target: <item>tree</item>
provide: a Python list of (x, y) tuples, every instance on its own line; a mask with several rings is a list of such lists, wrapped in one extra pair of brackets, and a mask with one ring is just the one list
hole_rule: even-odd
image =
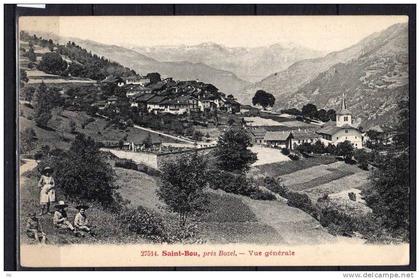
[(400, 237), (407, 241), (409, 233), (409, 220), (410, 174), (409, 151), (409, 123), (408, 102), (403, 100), (400, 104), (399, 124), (396, 128), (396, 135), (394, 138), (394, 146), (388, 148), (386, 155), (380, 155), (375, 149), (374, 163), (376, 167), (371, 173), (370, 179), (372, 187), (363, 192), (367, 204), (373, 211), (374, 215), (389, 232), (394, 236)]
[(26, 101), (31, 102), (33, 98), (35, 91), (36, 91), (34, 87), (32, 86), (27, 86), (20, 90), (21, 95), (20, 93), (21, 100), (22, 99)]
[(371, 129), (366, 132), (366, 136), (368, 137), (367, 146), (368, 147), (374, 149), (382, 148), (383, 146), (384, 137), (384, 133), (376, 130)]
[(35, 144), (36, 138), (37, 140), (36, 134), (33, 128), (25, 128), (24, 130), (20, 132), (19, 143), (20, 152), (25, 154), (30, 152), (35, 148)]
[(36, 55), (32, 46), (31, 45), (27, 53), (27, 58), (28, 56), (29, 61), (34, 62), (36, 62)]
[(318, 119), (324, 122), (326, 122), (330, 120), (330, 116), (328, 114), (326, 110), (322, 109), (319, 109), (317, 115)]
[(251, 164), (257, 160), (256, 154), (250, 151), (248, 147), (252, 146), (250, 137), (246, 130), (245, 131), (242, 127), (238, 128), (232, 128), (228, 129), (225, 133), (221, 135), (215, 150), (215, 156), (217, 159), (217, 166), (223, 170), (230, 171), (239, 172), (243, 172), (248, 170)]
[(67, 70), (70, 75), (74, 77), (85, 77), (86, 75), (86, 70), (84, 66), (80, 64), (76, 63), (71, 63), (68, 68)]
[(55, 174), (56, 183), (64, 193), (66, 200), (71, 200), (80, 202), (80, 200), (91, 201), (98, 201), (105, 206), (109, 205), (114, 201), (115, 193), (114, 178), (115, 174), (111, 166), (104, 159), (100, 154), (99, 147), (93, 139), (82, 134), (77, 134), (74, 141), (71, 145), (69, 151), (58, 158), (53, 159), (52, 165), (55, 170)]
[(38, 69), (47, 73), (59, 75), (67, 68), (67, 62), (63, 60), (61, 56), (57, 53), (53, 52), (49, 52), (44, 54), (39, 64)]
[(207, 163), (204, 158), (195, 153), (190, 157), (187, 157), (177, 161), (171, 161), (163, 166), (161, 177), (162, 181), (157, 192), (158, 196), (168, 207), (172, 211), (178, 214), (181, 227), (185, 226), (188, 216), (194, 215), (205, 210), (208, 200), (207, 195), (203, 192), (207, 184)]
[(336, 120), (336, 111), (333, 109), (329, 109), (327, 112), (327, 114), (329, 118), (329, 120), (334, 121)]
[(311, 118), (317, 118), (318, 115), (318, 111), (316, 106), (310, 103), (305, 105), (302, 108), (302, 112), (303, 116)]
[(313, 152), (318, 154), (322, 154), (325, 153), (325, 147), (323, 143), (319, 140), (318, 141), (317, 140), (313, 146)]
[(48, 88), (43, 81), (35, 92), (33, 100), (34, 106), (34, 119), (38, 126), (43, 127), (47, 127), (48, 122), (52, 116), (52, 109), (58, 107), (63, 106), (64, 100), (60, 94), (58, 88), (52, 87)]
[(275, 97), (271, 94), (263, 90), (258, 90), (252, 100), (252, 104), (254, 105), (258, 105), (257, 104), (261, 106), (265, 109), (268, 107), (273, 107), (273, 106), (275, 102)]
[(369, 160), (371, 156), (365, 150), (361, 149), (356, 149), (354, 152), (354, 157), (356, 161), (357, 161), (360, 168), (364, 170), (368, 170), (368, 166)]
[(157, 83), (157, 82), (161, 81), (161, 77), (159, 73), (155, 72), (151, 73), (149, 73), (145, 76), (149, 79), (151, 80), (149, 81), (153, 84)]
[(338, 143), (335, 151), (336, 155), (341, 156), (342, 156), (347, 160), (351, 160), (351, 157), (352, 159), (354, 149), (352, 145), (349, 141), (346, 140), (346, 141)]
[(42, 82), (41, 84), (36, 91), (35, 95), (34, 96), (34, 119), (37, 125), (41, 127), (47, 127), (48, 122), (51, 118), (52, 117), (51, 110), (52, 108), (50, 102), (49, 104), (48, 95), (46, 84)]

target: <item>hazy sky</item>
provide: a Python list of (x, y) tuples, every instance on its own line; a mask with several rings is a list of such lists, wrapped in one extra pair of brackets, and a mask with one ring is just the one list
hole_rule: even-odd
[(289, 42), (317, 50), (328, 51), (340, 50), (358, 42), (365, 37), (375, 32), (380, 31), (396, 23), (407, 22), (409, 17), (401, 16), (223, 16), (145, 16), (93, 17), (66, 17), (20, 17), (19, 24), (21, 30), (51, 32), (62, 36), (93, 40), (98, 42), (123, 46), (136, 46), (175, 45), (179, 44), (192, 45), (207, 42), (212, 42), (234, 47), (246, 47), (265, 46), (277, 43)]

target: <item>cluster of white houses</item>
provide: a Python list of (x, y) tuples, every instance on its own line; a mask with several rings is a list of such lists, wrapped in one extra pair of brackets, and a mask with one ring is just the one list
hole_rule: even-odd
[(331, 144), (336, 145), (341, 142), (348, 141), (352, 144), (354, 148), (363, 148), (363, 135), (358, 128), (352, 125), (352, 114), (347, 108), (344, 95), (341, 104), (341, 109), (336, 114), (336, 121), (330, 121), (319, 127), (305, 128), (295, 128), (278, 131), (278, 130), (271, 131), (266, 127), (272, 127), (275, 121), (268, 119), (264, 119), (264, 123), (259, 126), (253, 125), (248, 125), (249, 130), (254, 143), (272, 147), (276, 147), (287, 148), (291, 150), (304, 143), (314, 143), (319, 140), (326, 145)]
[[(178, 115), (193, 112), (216, 111), (223, 111), (235, 113), (240, 111), (240, 104), (234, 100), (231, 96), (226, 97), (224, 93), (220, 92), (210, 92), (206, 90), (204, 83), (193, 81), (174, 82), (171, 77), (152, 84), (149, 79), (140, 77), (136, 79), (134, 78), (109, 78), (102, 82), (110, 82), (115, 83), (120, 87), (126, 88), (126, 96), (129, 98), (131, 107), (136, 107), (141, 111), (145, 111), (156, 114), (161, 113), (177, 114)], [(101, 110), (105, 109), (111, 105), (115, 104), (118, 100), (117, 96), (112, 96), (105, 100), (92, 104)]]

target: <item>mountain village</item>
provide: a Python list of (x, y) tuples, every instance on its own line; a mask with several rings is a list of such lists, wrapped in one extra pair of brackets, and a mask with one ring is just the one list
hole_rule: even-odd
[[(302, 109), (272, 110), (273, 106), (259, 101), (242, 103), (230, 92), (221, 92), (215, 85), (198, 80), (181, 80), (155, 72), (138, 74), (132, 69), (82, 48), (73, 42), (62, 45), (22, 31), (20, 39), (19, 59), (21, 88), (19, 94), (19, 123), (21, 135), (20, 152), (23, 169), (28, 168), (22, 187), (22, 212), (27, 213), (35, 207), (36, 195), (34, 189), (38, 175), (48, 166), (55, 170), (54, 177), (62, 188), (57, 192), (73, 206), (77, 199), (95, 200), (102, 182), (91, 193), (84, 181), (70, 180), (80, 186), (71, 185), (66, 179), (70, 172), (82, 167), (97, 172), (101, 172), (101, 167), (88, 165), (89, 161), (96, 162), (106, 171), (89, 176), (113, 185), (112, 191), (104, 192), (114, 205), (101, 206), (94, 204), (92, 210), (104, 220), (110, 219), (125, 229), (120, 232), (106, 236), (106, 223), (99, 223), (99, 233), (117, 242), (122, 238), (136, 241), (242, 243), (252, 242), (300, 244), (338, 241), (344, 237), (362, 242), (378, 236), (374, 227), (364, 225), (376, 212), (371, 199), (369, 173), (380, 167), (381, 156), (393, 156), (396, 131), (375, 126), (365, 130), (360, 125), (360, 116), (357, 122), (348, 104), (348, 92), (335, 92), (339, 105), (319, 109), (309, 102)], [(208, 204), (209, 208), (196, 215), (193, 210), (184, 212), (170, 202), (177, 193), (182, 194), (184, 190), (174, 188), (176, 183), (191, 176), (195, 179), (184, 183), (200, 188), (190, 195), (206, 196)], [(57, 243), (83, 243), (88, 240), (56, 233), (52, 225), (47, 226), (50, 241)], [(188, 219), (197, 223), (197, 228), (193, 229), (185, 225)], [(189, 200), (182, 196), (177, 202), (182, 205)], [(405, 239), (399, 231), (392, 238)], [(282, 100), (275, 100), (271, 93), (264, 92), (272, 97), (278, 107)], [(43, 223), (48, 223), (47, 217), (41, 216)]]

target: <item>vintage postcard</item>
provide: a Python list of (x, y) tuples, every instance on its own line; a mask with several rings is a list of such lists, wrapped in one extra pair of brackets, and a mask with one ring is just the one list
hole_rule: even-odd
[(409, 265), (409, 200), (410, 196), (409, 139), (408, 16), (79, 16), (23, 16), (18, 19), (17, 50), (18, 63), (19, 201), (19, 260), (22, 267), (94, 267), (207, 266), (306, 266)]

